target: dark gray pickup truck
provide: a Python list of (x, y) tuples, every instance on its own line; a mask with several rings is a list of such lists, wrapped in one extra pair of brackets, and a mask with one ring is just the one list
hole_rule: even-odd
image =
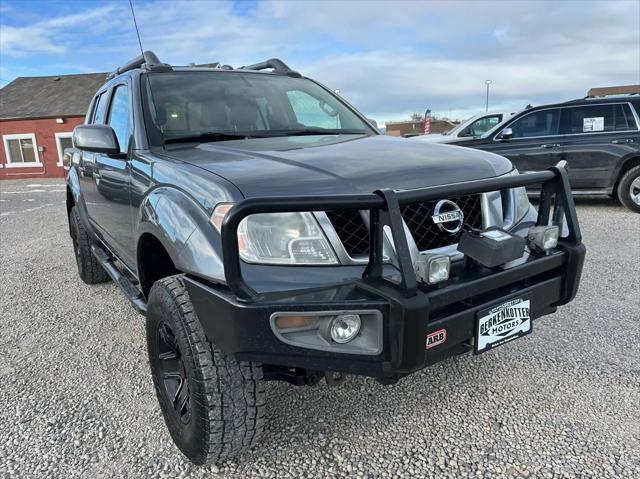
[[(84, 124), (74, 128), (74, 147), (65, 152), (69, 225), (80, 276), (88, 285), (113, 279), (146, 320), (149, 363), (164, 418), (177, 447), (195, 464), (216, 462), (245, 450), (256, 443), (264, 426), (266, 380), (282, 380), (298, 385), (336, 384), (350, 374), (370, 376), (387, 385), (450, 356), (469, 352), (482, 353), (532, 332), (532, 320), (548, 314), (575, 298), (585, 254), (564, 163), (536, 173), (520, 174), (506, 158), (482, 151), (414, 142), (382, 136), (361, 114), (330, 90), (296, 72), (277, 59), (237, 69), (228, 66), (176, 67), (161, 63), (153, 53), (147, 52), (112, 73), (93, 99)], [(538, 210), (530, 205), (525, 186), (540, 187)]]

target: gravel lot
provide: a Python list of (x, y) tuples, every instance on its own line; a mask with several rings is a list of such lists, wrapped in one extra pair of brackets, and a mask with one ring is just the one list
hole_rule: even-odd
[(611, 200), (581, 200), (578, 204), (588, 256), (579, 298), (556, 314), (535, 322), (534, 334), (476, 358), (470, 355), (451, 359), (386, 388), (369, 379), (352, 378), (340, 387), (297, 388), (286, 384), (268, 383), (267, 427), (261, 445), (240, 460), (209, 467), (192, 467), (173, 445), (162, 420), (151, 383), (144, 341), (144, 324), (113, 284), (86, 286), (78, 278), (66, 225), (63, 181), (28, 180), (0, 182), (0, 310), (0, 477), (210, 477), (233, 478), (262, 477), (282, 478), (377, 477), (635, 477), (640, 477), (640, 216), (628, 212)]

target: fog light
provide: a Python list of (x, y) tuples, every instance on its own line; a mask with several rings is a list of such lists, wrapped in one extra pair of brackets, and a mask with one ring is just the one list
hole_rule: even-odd
[(289, 330), (303, 328), (308, 328), (316, 325), (318, 321), (317, 316), (294, 316), (284, 315), (276, 318), (275, 323), (276, 327), (280, 330)]
[(360, 330), (361, 324), (360, 316), (356, 314), (340, 314), (331, 320), (330, 327), (330, 336), (333, 341), (341, 344), (346, 343), (354, 339)]
[(450, 257), (447, 255), (440, 255), (424, 254), (420, 253), (416, 259), (415, 268), (416, 275), (419, 281), (428, 283), (429, 284), (435, 284), (447, 280), (450, 275)]
[(537, 251), (549, 251), (557, 246), (559, 237), (559, 226), (536, 226), (531, 228), (528, 233), (528, 242), (531, 249)]

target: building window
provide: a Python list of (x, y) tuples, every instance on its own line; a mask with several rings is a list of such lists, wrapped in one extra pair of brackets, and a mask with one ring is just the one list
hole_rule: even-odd
[(42, 167), (39, 157), (36, 140), (34, 134), (14, 134), (3, 136), (4, 149), (7, 160), (6, 167)]
[(68, 148), (72, 148), (73, 146), (72, 140), (73, 132), (65, 132), (61, 133), (55, 133), (56, 142), (58, 153), (58, 159), (57, 166), (63, 166), (63, 160), (64, 150)]

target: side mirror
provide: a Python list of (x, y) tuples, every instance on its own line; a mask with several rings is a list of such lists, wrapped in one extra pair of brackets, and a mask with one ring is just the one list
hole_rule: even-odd
[(502, 141), (510, 141), (513, 137), (513, 132), (511, 128), (506, 128), (499, 134), (498, 139)]
[(109, 155), (115, 155), (120, 154), (120, 147), (114, 130), (109, 125), (94, 124), (89, 125), (79, 125), (74, 128), (73, 137), (73, 143), (75, 147), (81, 150)]
[(368, 121), (375, 126), (376, 130), (378, 127), (377, 121), (371, 118), (367, 118)]

